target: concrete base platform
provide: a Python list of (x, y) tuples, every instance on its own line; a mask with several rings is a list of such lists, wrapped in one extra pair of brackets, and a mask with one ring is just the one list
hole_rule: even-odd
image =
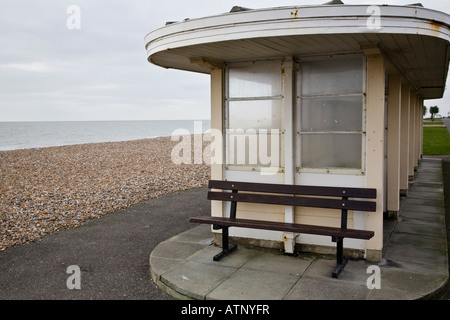
[[(297, 256), (284, 255), (279, 251), (271, 249), (240, 247), (232, 254), (216, 263), (211, 258), (222, 249), (212, 244), (211, 226), (200, 225), (167, 240), (158, 245), (150, 255), (150, 270), (153, 281), (161, 290), (178, 299), (215, 300), (359, 300), (410, 300), (431, 298), (443, 288), (449, 278), (447, 244), (445, 224), (444, 197), (441, 159), (424, 158), (406, 197), (403, 196), (398, 220), (385, 220), (384, 231), (384, 245), (382, 262), (376, 265), (364, 260), (350, 260), (338, 279), (331, 278), (331, 271), (335, 265), (334, 257), (314, 254), (301, 254)], [(380, 276), (376, 281), (377, 269)]]

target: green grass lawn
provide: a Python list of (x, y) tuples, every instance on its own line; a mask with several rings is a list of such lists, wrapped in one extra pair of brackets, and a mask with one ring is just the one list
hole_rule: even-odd
[(426, 119), (428, 120), (424, 120), (424, 125), (442, 125), (444, 124), (442, 120), (440, 119), (436, 119), (433, 121)]
[(450, 135), (445, 127), (423, 127), (423, 155), (450, 155)]

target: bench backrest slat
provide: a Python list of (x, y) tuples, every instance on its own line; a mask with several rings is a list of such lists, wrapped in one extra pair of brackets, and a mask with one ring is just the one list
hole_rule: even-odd
[(337, 209), (342, 209), (363, 211), (376, 212), (376, 202), (349, 200), (305, 197), (276, 195), (262, 194), (236, 193), (210, 191), (208, 194), (208, 200), (213, 200), (258, 203), (282, 205), (295, 206), (315, 207)]
[(376, 189), (368, 188), (327, 187), (317, 186), (284, 185), (278, 184), (252, 183), (230, 181), (210, 180), (208, 185), (210, 189), (235, 190), (253, 192), (259, 192), (300, 195), (317, 196), (345, 197), (360, 198), (376, 199)]

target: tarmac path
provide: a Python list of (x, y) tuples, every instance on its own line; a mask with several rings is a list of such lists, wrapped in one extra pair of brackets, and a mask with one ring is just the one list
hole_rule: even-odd
[[(64, 230), (47, 236), (37, 242), (11, 247), (0, 253), (0, 300), (152, 300), (164, 300), (172, 298), (161, 292), (151, 281), (149, 270), (149, 255), (159, 243), (192, 227), (188, 219), (193, 215), (209, 215), (210, 205), (206, 198), (206, 188), (200, 188), (167, 195), (129, 207), (125, 210), (120, 210), (98, 219), (86, 221), (79, 228)], [(76, 284), (74, 271), (67, 272), (70, 265), (78, 266), (80, 270), (80, 289), (69, 289), (66, 283)]]

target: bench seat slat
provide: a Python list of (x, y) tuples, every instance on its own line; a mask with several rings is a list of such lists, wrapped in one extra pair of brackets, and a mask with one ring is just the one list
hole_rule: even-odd
[(259, 194), (237, 193), (224, 192), (208, 191), (208, 200), (232, 201), (243, 202), (258, 203), (282, 205), (294, 206), (317, 207), (321, 208), (342, 209), (375, 212), (376, 210), (376, 203), (374, 202), (351, 200), (333, 199), (287, 196), (277, 195)]
[(345, 229), (330, 227), (312, 225), (285, 223), (279, 222), (265, 221), (246, 219), (234, 219), (219, 217), (206, 216), (204, 217), (194, 217), (190, 219), (190, 223), (214, 224), (226, 227), (237, 227), (259, 229), (289, 232), (314, 234), (326, 236), (333, 236), (345, 238), (351, 238), (367, 240), (371, 239), (374, 235), (373, 231), (360, 230), (354, 229)]
[(210, 180), (207, 186), (212, 189), (234, 190), (256, 192), (279, 193), (285, 194), (308, 195), (322, 196), (343, 197), (343, 196), (355, 198), (363, 198), (376, 199), (377, 194), (376, 189), (370, 188), (334, 187), (320, 186), (289, 185), (276, 184), (258, 183), (240, 182), (232, 181)]

